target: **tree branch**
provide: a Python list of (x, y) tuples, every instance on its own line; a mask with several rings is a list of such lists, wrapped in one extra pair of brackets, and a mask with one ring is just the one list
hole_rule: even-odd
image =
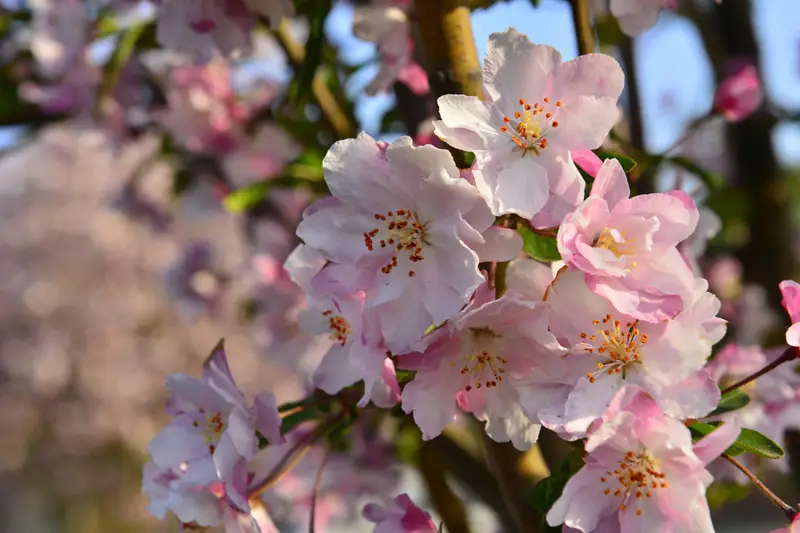
[(595, 50), (595, 45), (594, 34), (592, 26), (588, 0), (570, 0), (579, 54), (581, 55), (593, 53)]

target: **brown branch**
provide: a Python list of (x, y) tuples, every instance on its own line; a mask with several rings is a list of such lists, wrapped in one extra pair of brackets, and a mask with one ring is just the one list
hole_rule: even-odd
[(595, 50), (595, 43), (589, 7), (589, 0), (570, 0), (579, 54), (581, 55), (593, 53)]
[(484, 463), (472, 455), (446, 435), (444, 434), (428, 442), (430, 447), (434, 448), (447, 471), (457, 483), (472, 493), (494, 510), (503, 525), (503, 531), (509, 531), (513, 530), (515, 522), (507, 507), (497, 482), (489, 471)]
[(310, 514), (309, 533), (315, 533), (316, 512), (319, 495), (319, 491), (322, 479), (323, 473), (330, 455), (330, 451), (326, 449), (326, 451), (318, 471), (313, 488)]
[[(637, 157), (645, 153), (645, 135), (638, 80), (635, 47), (632, 38), (625, 36), (620, 44), (621, 58), (625, 68), (626, 78), (626, 86), (628, 98), (628, 118), (630, 147), (636, 152), (632, 156)], [(640, 172), (637, 177), (637, 192), (641, 194), (654, 192), (653, 171), (641, 170), (637, 167), (633, 173)]]
[(791, 347), (785, 350), (779, 357), (756, 372), (752, 374), (724, 389), (721, 394), (725, 394), (731, 391), (739, 388), (751, 382), (781, 365), (797, 358), (799, 354), (797, 348)]
[[(355, 126), (343, 110), (335, 95), (327, 85), (325, 67), (318, 67), (312, 81), (312, 94), (321, 111), (323, 116), (338, 137), (342, 139), (354, 136), (355, 132)], [(275, 33), (276, 40), (283, 49), (292, 68), (297, 73), (305, 56), (305, 48), (295, 40), (291, 33), (288, 21), (284, 20)]]
[(770, 499), (770, 501), (782, 510), (789, 520), (793, 520), (797, 513), (797, 511), (791, 506), (786, 503), (776, 495), (754, 474), (741, 463), (732, 457), (726, 454), (722, 454), (722, 457), (738, 469), (760, 490)]
[(480, 97), (482, 93), (482, 74), (471, 27), (469, 3), (467, 0), (416, 0), (414, 4), (416, 11), (416, 17), (424, 50), (426, 68), (431, 86), (437, 95), (450, 94), (463, 94)]
[(443, 467), (443, 460), (436, 448), (430, 441), (421, 444), (418, 455), (418, 466), (434, 507), (442, 519), (448, 533), (471, 533), (466, 516), (466, 511), (463, 503), (448, 484)]
[(533, 480), (528, 479), (520, 473), (519, 467), (524, 453), (517, 450), (509, 443), (498, 443), (485, 435), (483, 428), (478, 428), (484, 436), (484, 447), (487, 463), (497, 482), (501, 495), (509, 513), (512, 517), (514, 526), (508, 533), (526, 533), (534, 530), (541, 519), (533, 508), (524, 501), (524, 496), (530, 488), (534, 485)]

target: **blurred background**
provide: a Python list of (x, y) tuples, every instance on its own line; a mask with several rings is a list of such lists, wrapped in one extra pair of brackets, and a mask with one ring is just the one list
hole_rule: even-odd
[[(213, 74), (182, 71), (182, 58), (145, 49), (134, 61), (118, 63), (129, 25), (152, 17), (152, 4), (122, 1), (115, 28), (95, 27), (86, 45), (85, 73), (72, 80), (72, 70), (49, 76), (43, 70), (64, 52), (70, 19), (51, 20), (54, 0), (4, 1), (0, 16), (0, 428), (0, 533), (69, 533), (173, 531), (178, 525), (149, 517), (140, 487), (146, 444), (166, 422), (164, 377), (176, 371), (197, 375), (211, 347), (224, 336), (235, 377), (247, 393), (273, 389), (281, 402), (301, 397), (321, 348), (296, 331), (297, 295), (280, 280), (279, 266), (294, 243), (289, 230), (319, 184), (321, 157), (334, 138), (319, 105), (283, 106), (301, 74), (287, 44), (313, 38), (317, 14), (299, 16), (281, 39), (259, 31), (254, 50)], [(682, 187), (722, 219), (700, 265), (732, 326), (731, 340), (746, 344), (779, 342), (783, 331), (776, 282), (797, 276), (800, 187), (800, 3), (796, 0), (725, 0), (723, 7), (701, 0), (680, 2), (676, 11), (663, 11), (654, 27), (634, 39), (623, 37), (605, 14), (604, 1), (595, 5), (601, 49), (620, 58), (627, 68), (626, 119), (614, 130), (640, 163), (640, 191)], [(356, 123), (346, 126), (389, 140), (403, 134), (430, 136), (429, 121), (436, 109), (432, 101), (394, 78), (381, 89), (369, 88), (382, 73), (382, 49), (353, 35), (355, 3), (336, 1), (324, 14), (325, 53), (320, 63), (335, 81), (328, 84)], [(567, 60), (578, 55), (570, 6), (561, 0), (473, 2), (472, 25), (480, 57), (489, 34), (513, 26), (538, 43), (553, 45)], [(209, 108), (223, 100), (253, 116), (266, 115), (293, 137), (249, 128), (250, 144), (211, 161), (208, 138), (199, 149), (193, 136), (211, 120)], [(732, 124), (719, 117), (709, 118), (717, 86), (733, 60), (754, 63), (763, 82), (765, 102), (751, 118)], [(748, 498), (747, 505), (730, 505), (718, 519), (718, 532), (765, 532), (783, 522), (762, 495), (725, 487), (718, 489), (720, 502)], [(798, 502), (798, 468), (767, 476), (786, 501)], [(115, 107), (96, 109), (97, 91), (113, 94)], [(202, 92), (183, 91), (192, 75), (206, 76)], [(789, 437), (789, 462), (800, 460), (800, 439)], [(260, 179), (278, 177), (267, 196)], [(670, 155), (652, 164), (641, 154)], [(228, 179), (219, 180), (218, 165), (223, 164)], [(104, 85), (114, 67), (115, 86)], [(106, 4), (94, 3), (88, 9), (108, 9)]]

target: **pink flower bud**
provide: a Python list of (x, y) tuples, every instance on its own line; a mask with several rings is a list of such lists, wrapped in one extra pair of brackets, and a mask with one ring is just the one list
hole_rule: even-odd
[(748, 63), (742, 65), (722, 81), (716, 91), (714, 102), (714, 110), (722, 115), (729, 121), (736, 122), (744, 119), (753, 113), (761, 104), (763, 96), (761, 84), (757, 71), (754, 65)]

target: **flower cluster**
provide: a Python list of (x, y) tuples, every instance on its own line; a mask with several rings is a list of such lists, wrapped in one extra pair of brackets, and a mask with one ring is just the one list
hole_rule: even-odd
[[(342, 402), (342, 418), (350, 409), (398, 407), (412, 417), (424, 440), (433, 439), (464, 414), (482, 422), (488, 438), (530, 450), (543, 426), (567, 440), (584, 442), (583, 464), (546, 515), (548, 523), (587, 533), (653, 531), (714, 532), (704, 492), (714, 478), (705, 467), (736, 442), (747, 416), (714, 416), (728, 379), (744, 377), (735, 357), (723, 352), (710, 363), (713, 347), (726, 335), (726, 321), (718, 316), (721, 306), (694, 264), (690, 248), (709, 237), (693, 199), (681, 190), (634, 196), (620, 160), (595, 156), (619, 118), (618, 103), (624, 84), (623, 70), (611, 56), (591, 53), (563, 63), (559, 53), (510, 29), (490, 36), (484, 67), (485, 98), (450, 94), (439, 98), (435, 135), (453, 148), (475, 154), (470, 169), (458, 169), (450, 151), (429, 145), (417, 146), (406, 136), (388, 144), (364, 134), (334, 143), (321, 163), (329, 195), (305, 208), (296, 233), (302, 242), (287, 256), (282, 270), (274, 257), (260, 258), (257, 267), (266, 284), (282, 290), (289, 307), (305, 306), (295, 319), (307, 336), (318, 336), (323, 354), (309, 371), (312, 387)], [(225, 525), (227, 531), (268, 532), (276, 529), (259, 496), (276, 474), (258, 478), (259, 437), (271, 443), (266, 453), (291, 455), (322, 438), (315, 432), (336, 427), (292, 425), (283, 445), (280, 415), (271, 394), (258, 395), (251, 407), (235, 386), (220, 345), (208, 360), (202, 380), (179, 375), (170, 379), (172, 423), (153, 440), (144, 483), (155, 515), (172, 510), (183, 523), (201, 527)], [(184, 133), (191, 150), (214, 149), (227, 156), (241, 121), (232, 95), (216, 89), (207, 71), (176, 71), (170, 98), (190, 103), (198, 126)], [(249, 2), (164, 0), (162, 10), (183, 13), (191, 30), (226, 50), (240, 43), (214, 40), (225, 24), (247, 24)], [(398, 4), (360, 12), (356, 22), (377, 18), (387, 31), (365, 37), (381, 44), (384, 77), (408, 81), (410, 55), (405, 16)], [(438, 531), (431, 518), (403, 494), (387, 507), (369, 504), (362, 513), (382, 533)], [(797, 377), (774, 373), (775, 388), (761, 392), (761, 411), (788, 428), (795, 413)], [(562, 260), (551, 265), (523, 254), (532, 240), (553, 245)], [(780, 286), (792, 321), (800, 319), (799, 285), (786, 281)], [(701, 418), (718, 425), (695, 440), (688, 427)], [(800, 346), (796, 323), (785, 335), (789, 346)], [(198, 108), (198, 95), (210, 95), (207, 108)], [(188, 259), (182, 270), (201, 270)], [(186, 288), (202, 304), (211, 302)], [(593, 177), (588, 195), (584, 175)], [(652, 16), (663, 2), (652, 2)], [(267, 134), (271, 147), (281, 142)], [(280, 336), (283, 321), (272, 329)]]

